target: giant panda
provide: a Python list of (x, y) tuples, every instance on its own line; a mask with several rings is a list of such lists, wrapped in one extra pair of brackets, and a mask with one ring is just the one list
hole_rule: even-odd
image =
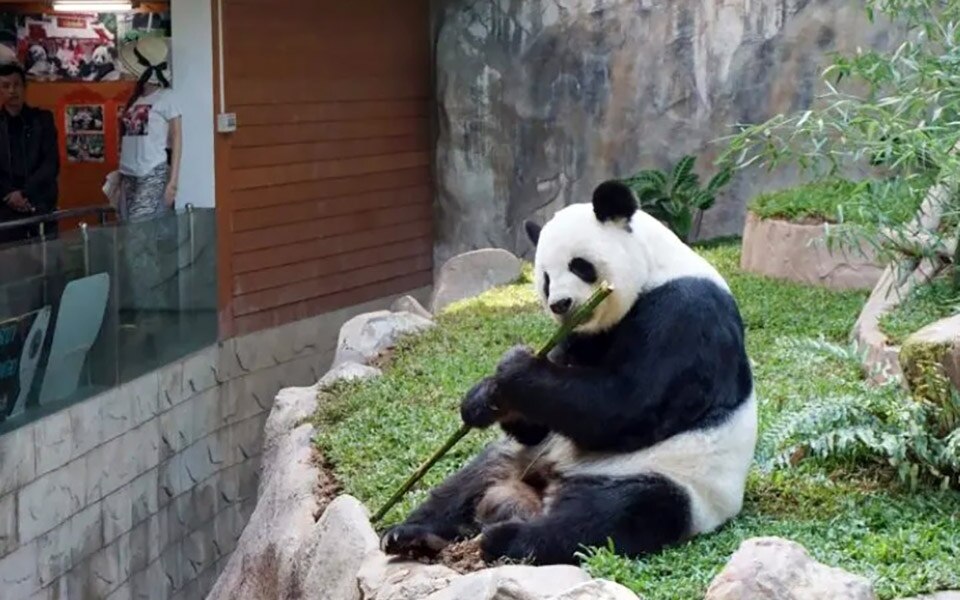
[(612, 545), (619, 554), (636, 558), (715, 530), (740, 512), (757, 438), (757, 407), (740, 310), (725, 280), (710, 264), (654, 218), (640, 210), (632, 190), (620, 182), (610, 181), (598, 185), (590, 202), (571, 205), (557, 212), (544, 227), (528, 221), (524, 228), (535, 248), (535, 285), (546, 312), (561, 323), (591, 296), (602, 279), (615, 289), (593, 316), (544, 360), (522, 345), (503, 355), (494, 374), (476, 384), (461, 401), (461, 417), (470, 427), (486, 428), (498, 423), (506, 435), (437, 487), (405, 521), (385, 531), (380, 544), (385, 553), (419, 559), (437, 554), (448, 544), (480, 534), (484, 560), (508, 559), (542, 565), (576, 563), (584, 548)]

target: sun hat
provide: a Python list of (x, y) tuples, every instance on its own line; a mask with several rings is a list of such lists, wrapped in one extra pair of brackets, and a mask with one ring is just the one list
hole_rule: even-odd
[(146, 36), (124, 45), (119, 52), (120, 61), (126, 69), (145, 83), (154, 83), (169, 86), (168, 64), (167, 62), (169, 50), (166, 40), (156, 36)]

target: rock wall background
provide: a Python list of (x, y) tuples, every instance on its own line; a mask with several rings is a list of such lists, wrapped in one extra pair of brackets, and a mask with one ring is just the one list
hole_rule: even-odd
[[(891, 44), (889, 27), (869, 26), (860, 1), (836, 0), (435, 0), (434, 23), (437, 99), (437, 265), (459, 252), (490, 246), (501, 247), (530, 258), (532, 254), (522, 232), (522, 219), (533, 217), (542, 220), (566, 204), (588, 200), (594, 186), (607, 177), (624, 177), (642, 168), (671, 166), (683, 153), (699, 154), (698, 171), (705, 176), (719, 149), (713, 142), (739, 122), (759, 122), (776, 114), (808, 107), (818, 94), (819, 76), (826, 52)], [(759, 191), (791, 183), (793, 174), (741, 173), (704, 219), (701, 238), (741, 232), (747, 201)]]

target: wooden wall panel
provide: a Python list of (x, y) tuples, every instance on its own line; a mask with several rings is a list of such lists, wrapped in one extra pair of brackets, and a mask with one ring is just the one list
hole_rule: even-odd
[(245, 333), (430, 284), (432, 277), (432, 146), (429, 129), (431, 71), (428, 0), (355, 0), (347, 4), (336, 0), (223, 0), (224, 70), (227, 110), (238, 114), (238, 131), (218, 137), (217, 150), (218, 211), (222, 217), (220, 249), (223, 338)]

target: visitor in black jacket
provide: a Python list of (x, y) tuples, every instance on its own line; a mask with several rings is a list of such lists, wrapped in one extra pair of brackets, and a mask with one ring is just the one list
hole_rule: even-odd
[[(0, 101), (4, 105), (0, 112), (0, 223), (56, 211), (58, 194), (59, 157), (56, 126), (51, 111), (26, 106), (25, 100), (26, 77), (23, 68), (14, 63), (0, 65)], [(0, 243), (6, 243), (27, 240), (38, 236), (39, 231), (37, 225), (8, 231), (0, 230)], [(56, 234), (56, 223), (45, 225), (46, 234)]]

